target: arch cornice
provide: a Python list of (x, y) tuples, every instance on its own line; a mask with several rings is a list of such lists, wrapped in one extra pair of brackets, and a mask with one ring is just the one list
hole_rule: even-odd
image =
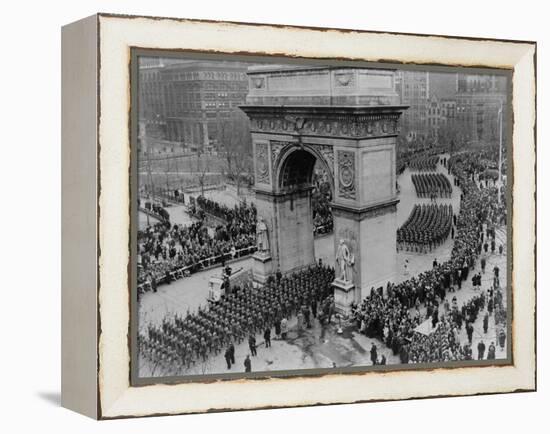
[(398, 132), (398, 120), (401, 115), (408, 107), (403, 105), (386, 106), (286, 106), (245, 105), (240, 107), (251, 120), (251, 132), (266, 134), (283, 134), (298, 137), (317, 137), (359, 139), (396, 136)]

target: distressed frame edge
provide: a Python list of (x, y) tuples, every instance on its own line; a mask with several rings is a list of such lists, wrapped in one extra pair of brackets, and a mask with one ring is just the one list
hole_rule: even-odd
[[(414, 396), (396, 398), (380, 399), (370, 399), (354, 401), (338, 402), (334, 402), (334, 404), (338, 403), (355, 402), (373, 402), (398, 399), (419, 399), (432, 397), (451, 396), (461, 396), (481, 394), (502, 393), (507, 393), (517, 391), (527, 391), (536, 390), (536, 334), (535, 335), (533, 354), (534, 357), (533, 378), (525, 378), (525, 383), (514, 389), (494, 392), (466, 393), (443, 395), (426, 395), (418, 394)], [(533, 173), (536, 173), (536, 108), (535, 104), (536, 98), (536, 43), (526, 45), (524, 55), (513, 67), (515, 68), (526, 56), (528, 63), (532, 56), (532, 65), (528, 67), (528, 72), (532, 68), (533, 76), (526, 77), (533, 86), (535, 101), (528, 101), (533, 104), (533, 126), (532, 124), (533, 136), (528, 145), (532, 146), (534, 160)], [(131, 414), (117, 413), (116, 402), (120, 402), (121, 398), (124, 402), (123, 392), (116, 401), (111, 403), (114, 405), (104, 410), (103, 418), (133, 417), (140, 416), (145, 416), (149, 414)], [(304, 404), (292, 404), (292, 403), (267, 407), (225, 408), (221, 408), (205, 409), (204, 411), (215, 411), (238, 410), (258, 408), (276, 408), (288, 406), (304, 406), (330, 404), (325, 402), (313, 402)], [(155, 415), (168, 414), (197, 413), (202, 411), (188, 411), (182, 410), (177, 412), (155, 413)], [(534, 242), (534, 248), (536, 249), (536, 214), (531, 219), (535, 225)], [(533, 266), (531, 271), (536, 272), (536, 250), (533, 251)], [(536, 322), (536, 297), (534, 303), (533, 317)], [(514, 143), (516, 143), (516, 135), (517, 131), (514, 128)], [(536, 183), (531, 187), (536, 195)], [(424, 38), (429, 35), (419, 36), (419, 38)], [(516, 74), (514, 74), (514, 84), (515, 82)], [(536, 333), (536, 325), (533, 330)], [(457, 38), (449, 37), (451, 40)], [(526, 150), (522, 148), (522, 153)], [(190, 20), (181, 20), (185, 22)], [(536, 285), (533, 289), (536, 291)], [(305, 29), (298, 27), (297, 29)], [(531, 176), (531, 173), (526, 174)], [(526, 138), (522, 136), (523, 140)], [(282, 26), (286, 28), (288, 26)], [(536, 182), (536, 178), (533, 180)], [(536, 284), (536, 280), (533, 282)]]

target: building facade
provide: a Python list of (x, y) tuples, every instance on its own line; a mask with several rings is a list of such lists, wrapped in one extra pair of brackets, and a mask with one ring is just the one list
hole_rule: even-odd
[(458, 133), (458, 126), (456, 121), (457, 103), (455, 98), (438, 98), (435, 94), (430, 97), (427, 110), (427, 115), (428, 137), (434, 143), (446, 145), (450, 144), (451, 141), (456, 141)]
[(430, 88), (429, 73), (425, 71), (405, 71), (401, 70), (396, 72), (396, 90), (401, 99), (401, 104), (408, 105), (409, 109), (403, 114), (402, 123), (402, 131), (403, 135), (408, 141), (413, 142), (420, 140), (426, 135), (428, 127), (428, 121), (427, 114)]
[(441, 144), (484, 145), (495, 145), (499, 140), (500, 129), (499, 118), (499, 109), (503, 107), (503, 140), (505, 140), (506, 125), (507, 81), (505, 76), (485, 74), (470, 74), (417, 71), (398, 71), (396, 75), (396, 89), (401, 99), (401, 103), (411, 107), (403, 114), (403, 136), (412, 147), (435, 143)]
[(246, 75), (247, 65), (232, 62), (230, 63), (194, 62), (187, 64), (178, 64), (169, 66), (163, 69), (161, 73), (164, 86), (165, 115), (166, 123), (166, 140), (180, 142), (184, 151), (210, 151), (220, 146), (221, 124), (230, 122), (234, 113), (245, 101), (248, 90), (248, 80)]
[(502, 126), (503, 141), (505, 140), (506, 130), (507, 89), (507, 78), (503, 76), (482, 74), (459, 74), (457, 80), (458, 84), (456, 98), (457, 121), (460, 129), (463, 133), (466, 142), (472, 145), (496, 145), (500, 138), (499, 110), (503, 109)]

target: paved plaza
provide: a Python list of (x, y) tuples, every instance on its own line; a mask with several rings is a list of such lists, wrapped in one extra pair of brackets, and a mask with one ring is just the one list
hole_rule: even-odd
[[(397, 259), (397, 271), (396, 282), (400, 282), (431, 268), (434, 258), (439, 262), (443, 262), (450, 258), (453, 244), (453, 240), (449, 237), (445, 242), (429, 253), (423, 254), (418, 254), (402, 250), (398, 252)], [(407, 219), (415, 204), (428, 204), (432, 203), (429, 198), (423, 198), (417, 197), (414, 186), (411, 179), (411, 172), (407, 167), (404, 172), (398, 177), (398, 184), (400, 189), (399, 202), (397, 210), (397, 227), (401, 226)], [(453, 208), (453, 212), (458, 213), (460, 206), (460, 202), (461, 188), (454, 186), (453, 190), (450, 198), (440, 198), (436, 199), (436, 204), (451, 204)], [(445, 174), (453, 185), (454, 183), (454, 175), (448, 174), (446, 169), (441, 164), (437, 164), (437, 172)], [(448, 158), (449, 154), (443, 154), (442, 157)], [(407, 260), (407, 266), (405, 269), (405, 261)]]

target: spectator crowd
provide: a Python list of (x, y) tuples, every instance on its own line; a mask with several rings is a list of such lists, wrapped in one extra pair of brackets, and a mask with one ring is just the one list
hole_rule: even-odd
[[(187, 226), (177, 224), (171, 225), (169, 221), (163, 221), (150, 226), (143, 230), (138, 231), (138, 284), (139, 292), (151, 290), (156, 291), (157, 285), (170, 282), (202, 269), (227, 260), (241, 253), (246, 254), (251, 253), (255, 247), (256, 208), (243, 202), (231, 209), (199, 196), (197, 205), (191, 212), (198, 220)], [(224, 222), (213, 229), (206, 225), (206, 212), (214, 214)]]
[[(491, 287), (459, 307), (454, 296), (451, 305), (445, 299), (449, 292), (459, 291), (473, 269), (487, 239), (495, 237), (494, 227), (505, 222), (505, 204), (498, 201), (497, 188), (480, 189), (475, 181), (476, 174), (484, 170), (484, 165), (480, 163), (483, 153), (465, 153), (452, 157), (449, 161), (450, 170), (458, 178), (464, 192), (460, 212), (456, 220), (457, 232), (450, 259), (442, 263), (434, 261), (433, 268), (399, 284), (388, 284), (384, 295), (382, 288), (375, 289), (358, 305), (353, 307), (353, 315), (362, 333), (381, 340), (400, 358), (401, 363), (441, 362), (455, 360), (468, 360), (474, 358), (471, 343), (472, 324), (487, 305), (487, 315), (495, 315), (495, 323), (499, 326), (498, 343), (503, 349), (506, 336), (506, 311), (498, 277), (498, 266), (493, 272), (495, 276)], [(416, 330), (424, 321), (431, 321), (432, 333), (420, 333)], [(458, 335), (463, 326), (468, 334), (468, 342), (461, 342)], [(495, 357), (495, 342), (490, 343), (487, 358)], [(484, 351), (484, 342), (477, 352)], [(484, 331), (487, 331), (484, 317)]]

